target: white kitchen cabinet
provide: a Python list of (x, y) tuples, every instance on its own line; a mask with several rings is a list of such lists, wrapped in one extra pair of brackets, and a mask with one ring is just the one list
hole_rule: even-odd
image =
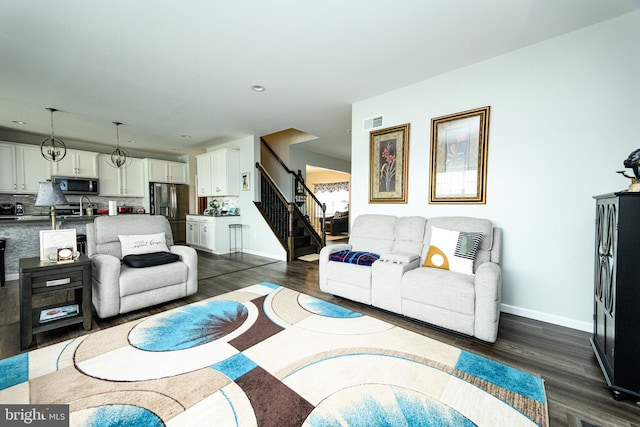
[(20, 145), (17, 150), (18, 172), (18, 177), (19, 191), (29, 193), (37, 193), (39, 190), (39, 183), (51, 179), (51, 172), (52, 162), (44, 158), (41, 153), (39, 146), (34, 146)]
[(39, 189), (39, 183), (51, 179), (51, 162), (47, 160), (41, 155), (39, 146), (35, 146), (23, 144), (4, 143), (0, 143), (0, 192), (9, 193), (37, 193)]
[(211, 169), (211, 156), (208, 154), (197, 156), (197, 181), (198, 185), (197, 190), (198, 196), (202, 197), (206, 197), (213, 194), (212, 190)]
[(239, 222), (239, 216), (218, 217), (199, 215), (186, 215), (187, 235), (187, 244), (195, 248), (215, 254), (223, 254), (229, 252), (229, 224)]
[(53, 171), (53, 175), (71, 177), (75, 177), (98, 178), (99, 174), (98, 161), (99, 154), (92, 152), (68, 149), (64, 158), (58, 162), (54, 162)]
[(0, 192), (15, 192), (18, 190), (17, 175), (16, 150), (15, 144), (5, 143), (0, 143)]
[(192, 218), (190, 219), (191, 216), (188, 215), (186, 218), (186, 241), (187, 245), (195, 247), (200, 247), (200, 239), (199, 222)]
[(166, 183), (187, 184), (189, 183), (188, 166), (186, 163), (175, 162), (155, 159), (145, 159), (148, 171), (148, 182), (161, 182)]
[(131, 158), (127, 160), (126, 166), (121, 168), (117, 168), (112, 165), (110, 155), (99, 155), (99, 196), (144, 197), (145, 190), (144, 167), (142, 159)]
[(238, 196), (240, 189), (239, 151), (231, 149), (221, 149), (198, 156), (198, 195), (202, 197), (209, 196)]

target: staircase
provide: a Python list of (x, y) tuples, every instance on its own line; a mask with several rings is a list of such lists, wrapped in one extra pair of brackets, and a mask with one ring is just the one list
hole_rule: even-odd
[[(265, 141), (260, 139), (263, 144), (291, 179), (292, 191), (291, 200), (283, 194), (268, 172), (260, 163), (256, 163), (256, 167), (260, 181), (260, 201), (254, 202), (257, 208), (276, 236), (286, 251), (288, 261), (292, 261), (301, 256), (314, 253), (319, 253), (326, 241), (326, 234), (324, 228), (325, 205), (319, 202), (305, 184), (300, 171), (296, 174), (287, 167)], [(323, 218), (318, 222), (322, 225), (321, 236), (311, 224), (318, 218)]]

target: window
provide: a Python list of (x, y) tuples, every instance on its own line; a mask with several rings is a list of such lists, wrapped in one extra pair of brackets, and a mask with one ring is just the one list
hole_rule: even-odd
[[(332, 216), (336, 211), (348, 211), (349, 199), (349, 184), (348, 180), (343, 182), (323, 183), (318, 183), (314, 184), (314, 194), (318, 200), (326, 205), (325, 216)], [(321, 212), (317, 215), (321, 217)]]

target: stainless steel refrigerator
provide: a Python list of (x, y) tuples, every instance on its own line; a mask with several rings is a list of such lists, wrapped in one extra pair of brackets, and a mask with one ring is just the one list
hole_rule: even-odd
[(183, 184), (155, 183), (150, 183), (150, 215), (164, 215), (169, 221), (171, 227), (175, 244), (186, 244), (186, 216), (188, 212), (189, 197), (188, 192), (188, 186)]

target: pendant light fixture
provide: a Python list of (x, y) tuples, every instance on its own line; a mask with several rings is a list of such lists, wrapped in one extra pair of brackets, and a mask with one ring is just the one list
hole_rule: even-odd
[(119, 139), (119, 132), (118, 128), (123, 123), (114, 121), (113, 124), (116, 125), (117, 143), (117, 147), (111, 154), (111, 161), (113, 165), (118, 168), (124, 167), (126, 163), (128, 158), (130, 158), (126, 152), (126, 151), (120, 148)]
[(60, 139), (55, 137), (54, 132), (53, 117), (53, 113), (59, 110), (49, 107), (45, 108), (50, 111), (51, 119), (51, 136), (44, 139), (40, 145), (41, 154), (45, 159), (53, 161), (58, 162), (64, 158), (66, 154), (67, 150), (64, 142)]

